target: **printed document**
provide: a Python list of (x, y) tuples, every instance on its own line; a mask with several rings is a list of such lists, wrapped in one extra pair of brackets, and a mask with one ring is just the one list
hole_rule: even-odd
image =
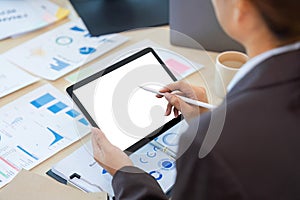
[(1, 0), (0, 15), (0, 40), (12, 36), (35, 30), (46, 26), (65, 17), (69, 15), (69, 10), (62, 8), (48, 0)]
[(128, 40), (127, 37), (115, 34), (97, 37), (91, 37), (89, 33), (81, 20), (79, 20), (70, 22), (43, 34), (16, 47), (3, 54), (10, 61), (22, 68), (36, 75), (49, 80), (55, 80), (75, 69), (100, 56)]
[(0, 188), (9, 182), (22, 168), (28, 170), (36, 166), (45, 160), (90, 132), (90, 126), (88, 122), (67, 97), (49, 83), (41, 87), (0, 108)]

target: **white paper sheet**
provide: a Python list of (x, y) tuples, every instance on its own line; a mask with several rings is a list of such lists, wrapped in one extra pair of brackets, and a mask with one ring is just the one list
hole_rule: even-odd
[(9, 181), (23, 168), (29, 170), (64, 148), (76, 141), (89, 132), (90, 128), (88, 123), (81, 113), (79, 113), (78, 109), (74, 108), (72, 102), (63, 94), (50, 84), (47, 84), (2, 107), (0, 110), (0, 188)]
[(67, 73), (100, 56), (128, 40), (128, 38), (117, 34), (115, 34), (97, 37), (90, 37), (90, 35), (86, 28), (80, 19), (79, 20), (70, 22), (37, 37), (6, 52), (4, 56), (12, 62), (30, 72), (43, 78), (50, 80), (56, 80)]
[(18, 34), (20, 34), (38, 29), (48, 25), (65, 17), (69, 14), (68, 10), (61, 8), (55, 4), (47, 0), (13, 0), (1, 0), (0, 15), (0, 40)]
[(12, 64), (6, 60), (1, 56), (0, 57), (0, 98), (5, 96), (20, 89), (29, 85), (39, 80), (39, 79), (25, 72)]

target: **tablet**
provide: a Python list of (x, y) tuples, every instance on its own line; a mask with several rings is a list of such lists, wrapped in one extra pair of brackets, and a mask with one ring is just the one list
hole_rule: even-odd
[(154, 94), (140, 88), (139, 86), (150, 86), (158, 89), (177, 80), (175, 77), (155, 52), (152, 48), (147, 48), (134, 54), (91, 76), (67, 88), (67, 92), (91, 124), (92, 126), (101, 128), (104, 133), (110, 142), (121, 149), (126, 151), (133, 152), (182, 120), (180, 116), (174, 120), (172, 116), (163, 116), (168, 103), (164, 98), (157, 98)]

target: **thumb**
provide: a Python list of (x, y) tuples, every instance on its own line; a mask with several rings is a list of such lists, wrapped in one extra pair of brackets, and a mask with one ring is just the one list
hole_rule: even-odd
[(92, 132), (92, 136), (94, 140), (98, 145), (98, 146), (103, 147), (108, 146), (106, 145), (111, 145), (111, 144), (108, 139), (107, 139), (105, 135), (101, 130), (101, 129), (96, 128), (92, 127), (91, 132)]

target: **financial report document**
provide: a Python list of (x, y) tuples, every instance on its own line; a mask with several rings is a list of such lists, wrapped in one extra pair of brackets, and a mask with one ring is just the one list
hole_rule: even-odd
[(6, 105), (0, 109), (0, 188), (13, 179), (16, 174), (22, 169), (30, 170), (31, 169), (61, 150), (79, 139), (91, 131), (89, 124), (85, 118), (66, 96), (50, 84), (48, 84), (38, 88), (35, 90)]
[(97, 37), (91, 37), (83, 22), (80, 19), (75, 21), (71, 21), (47, 32), (36, 37), (18, 46), (11, 49), (3, 54), (4, 57), (20, 67), (42, 78), (49, 80), (55, 80), (89, 62), (97, 58), (105, 53), (122, 44), (128, 40), (128, 38), (119, 34), (114, 34)]

